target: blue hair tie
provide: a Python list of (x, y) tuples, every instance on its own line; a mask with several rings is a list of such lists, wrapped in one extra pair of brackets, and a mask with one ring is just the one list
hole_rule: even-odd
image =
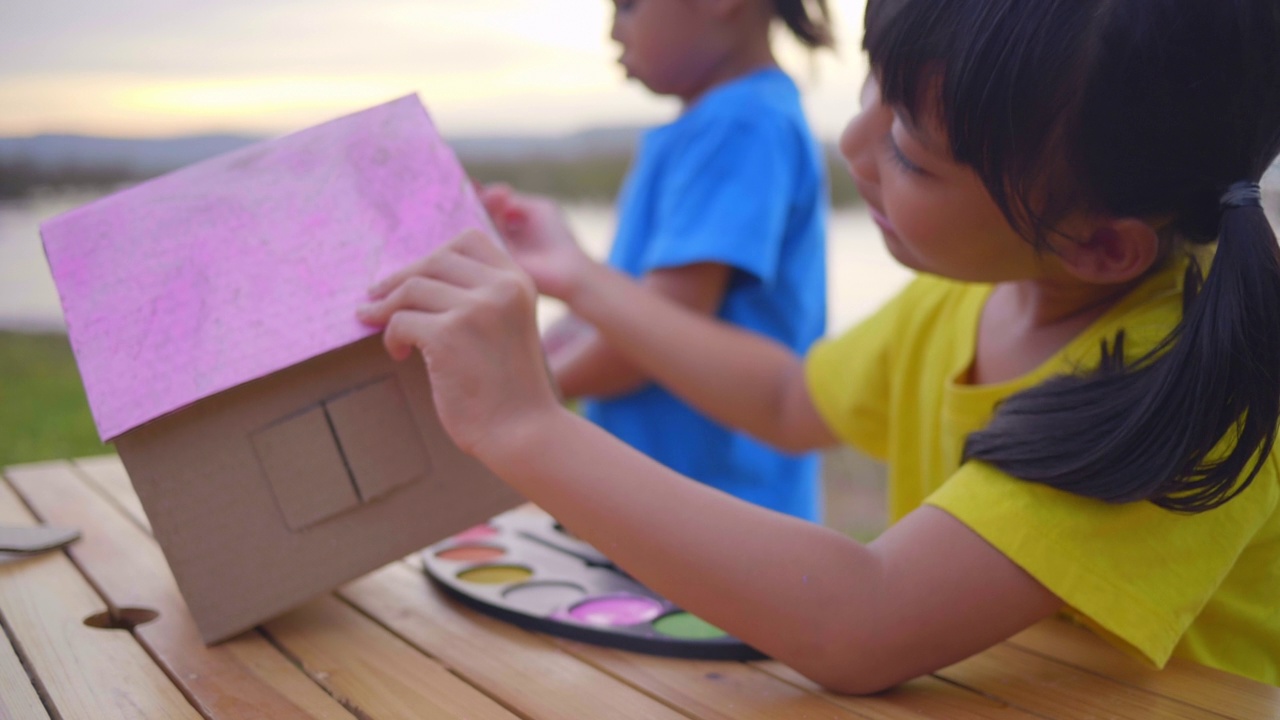
[(1250, 181), (1242, 181), (1231, 184), (1221, 197), (1220, 204), (1223, 209), (1228, 209), (1246, 207), (1261, 207), (1261, 189), (1259, 183)]

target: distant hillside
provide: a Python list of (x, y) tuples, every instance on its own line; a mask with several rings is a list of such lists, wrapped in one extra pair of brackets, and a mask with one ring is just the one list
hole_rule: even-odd
[(636, 144), (643, 129), (636, 127), (612, 127), (590, 129), (559, 137), (456, 137), (445, 139), (463, 162), (508, 162), (526, 159), (546, 159), (571, 160), (584, 157), (621, 156), (629, 157), (633, 154)]
[[(44, 187), (69, 186), (112, 187), (139, 181), (260, 141), (261, 137), (223, 134), (162, 138), (129, 139), (70, 135), (46, 135), (0, 139), (0, 198), (22, 196)], [(460, 137), (447, 139), (470, 175), (479, 182), (505, 181), (524, 190), (572, 200), (608, 200), (616, 194), (634, 152), (641, 129), (632, 127), (595, 128), (562, 137)], [(839, 204), (856, 196), (843, 170), (832, 160), (833, 199)]]
[[(28, 137), (0, 138), (0, 167), (24, 166), (41, 173), (72, 169), (112, 169), (133, 176), (150, 176), (173, 170), (260, 141), (264, 137), (226, 134), (188, 136), (169, 138), (116, 138), (61, 134), (47, 134)], [(600, 128), (560, 137), (461, 137), (446, 140), (462, 160), (483, 162), (540, 159), (568, 160), (605, 155), (630, 157), (640, 132), (638, 128)]]
[(0, 167), (25, 166), (34, 171), (45, 174), (68, 170), (89, 170), (112, 169), (131, 178), (153, 176), (220, 154), (238, 149), (260, 139), (255, 137), (235, 135), (206, 135), (169, 138), (123, 139), (73, 135), (40, 135), (26, 138), (0, 138)]
[[(45, 186), (111, 186), (143, 180), (260, 141), (261, 137), (234, 135), (205, 135), (170, 138), (123, 139), (74, 135), (42, 135), (30, 137), (0, 138), (0, 197), (19, 196)], [(504, 179), (532, 191), (579, 197), (603, 197), (613, 195), (629, 162), (640, 130), (628, 128), (603, 128), (561, 137), (465, 137), (448, 140), (470, 173), (482, 182)]]

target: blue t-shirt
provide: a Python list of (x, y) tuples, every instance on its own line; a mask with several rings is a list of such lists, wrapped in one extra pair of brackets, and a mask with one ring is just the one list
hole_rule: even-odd
[[(803, 114), (798, 89), (783, 71), (770, 67), (713, 88), (673, 122), (645, 133), (619, 199), (619, 225), (608, 263), (636, 278), (655, 270), (709, 261), (733, 268), (717, 318), (778, 340), (801, 356), (824, 331), (826, 294), (825, 231), (828, 199), (823, 157)], [(586, 416), (618, 437), (676, 471), (758, 504), (807, 519), (820, 519), (821, 501), (817, 456), (784, 454), (741, 433), (727, 430), (656, 385), (649, 384), (628, 395), (583, 403)]]

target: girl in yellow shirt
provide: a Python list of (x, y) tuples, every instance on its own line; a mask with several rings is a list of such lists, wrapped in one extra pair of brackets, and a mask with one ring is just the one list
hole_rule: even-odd
[[(453, 440), (631, 573), (681, 606), (836, 691), (873, 692), (965, 658), (1064, 608), (1116, 643), (1159, 665), (1175, 655), (1280, 684), (1280, 466), (1274, 446), (1280, 403), (1280, 252), (1261, 208), (1258, 181), (1280, 146), (1280, 8), (1274, 0), (1085, 0), (1015, 3), (992, 0), (870, 0), (865, 41), (873, 70), (840, 149), (892, 255), (922, 276), (870, 320), (801, 358), (761, 338), (688, 313), (585, 257), (549, 201), (505, 195), (488, 206), (508, 248), (477, 231), (378, 284), (360, 317), (386, 326), (385, 343), (396, 358), (419, 348), (430, 370), (438, 412)], [(851, 443), (889, 461), (894, 525), (868, 546), (824, 528), (747, 504), (667, 471), (561, 407), (545, 376), (534, 319), (535, 288), (563, 300), (633, 364), (711, 416), (789, 450)], [(682, 7), (686, 23), (715, 22), (752, 1), (633, 0), (629, 12)]]

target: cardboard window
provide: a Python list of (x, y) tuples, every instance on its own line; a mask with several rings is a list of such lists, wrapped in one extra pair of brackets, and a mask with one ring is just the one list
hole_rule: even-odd
[(340, 448), (361, 499), (366, 502), (376, 499), (400, 487), (425, 477), (430, 473), (431, 461), (422, 439), (421, 432), (411, 412), (400, 384), (394, 376), (389, 376), (360, 387), (348, 393), (325, 401), (324, 405)]
[(290, 530), (298, 531), (358, 505), (360, 500), (353, 485), (323, 408), (315, 407), (285, 419), (253, 434), (252, 441), (261, 464), (286, 524)]

